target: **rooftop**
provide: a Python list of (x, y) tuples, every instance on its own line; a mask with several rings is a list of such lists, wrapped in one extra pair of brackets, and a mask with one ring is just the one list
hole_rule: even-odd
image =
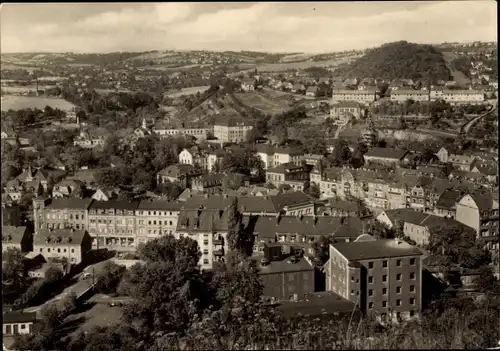
[(48, 206), (47, 204), (47, 209), (55, 210), (64, 209), (74, 209), (79, 210), (77, 209), (85, 210), (89, 208), (93, 200), (92, 198), (82, 198), (84, 199), (76, 198), (60, 198), (56, 199), (52, 199), (52, 201)]
[(182, 207), (182, 203), (176, 201), (160, 200), (153, 199), (149, 199), (147, 200), (141, 200), (137, 208), (139, 210), (151, 210), (176, 211), (180, 211), (181, 207)]
[(413, 256), (420, 256), (424, 254), (416, 247), (410, 245), (402, 241), (391, 239), (380, 239), (382, 240), (370, 241), (348, 242), (338, 243), (331, 245), (348, 260), (363, 260), (387, 258)]
[(273, 261), (266, 265), (259, 264), (259, 274), (263, 275), (268, 274), (284, 273), (291, 272), (310, 271), (314, 270), (313, 266), (304, 258), (301, 258), (298, 262), (294, 263), (288, 258), (282, 261)]
[(390, 148), (371, 148), (364, 156), (365, 158), (368, 157), (385, 158), (390, 159), (401, 160), (408, 152), (408, 151), (400, 149)]
[(36, 320), (36, 312), (11, 311), (9, 312), (5, 312), (3, 315), (3, 324), (25, 323), (30, 322), (35, 322)]
[(7, 244), (21, 244), (22, 241), (27, 228), (24, 226), (3, 226), (2, 231), (2, 243)]
[(139, 201), (131, 201), (123, 200), (111, 199), (108, 201), (95, 201), (91, 204), (90, 208), (93, 209), (106, 209), (127, 210), (132, 210), (132, 211), (137, 209), (139, 205)]
[(74, 245), (81, 245), (85, 236), (89, 234), (84, 230), (58, 229), (53, 230), (47, 229), (41, 229), (34, 237), (34, 246), (39, 245), (46, 245), (50, 243), (50, 245), (59, 245), (63, 246)]

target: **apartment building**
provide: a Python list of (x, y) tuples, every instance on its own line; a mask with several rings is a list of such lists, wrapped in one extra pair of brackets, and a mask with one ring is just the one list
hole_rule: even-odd
[(330, 118), (337, 120), (338, 119), (346, 119), (347, 116), (351, 116), (356, 119), (359, 119), (361, 116), (362, 109), (360, 104), (356, 101), (345, 100), (341, 100), (332, 104), (330, 110)]
[(277, 147), (269, 145), (257, 145), (257, 154), (263, 163), (265, 169), (276, 167), (282, 164), (292, 163), (299, 166), (304, 158), (304, 153), (302, 149), (297, 147), (286, 146), (282, 147)]
[(478, 241), (483, 242), (488, 249), (499, 250), (499, 205), (498, 201), (494, 200), (490, 190), (482, 188), (461, 197), (456, 205), (456, 220), (474, 229), (477, 235)]
[(376, 240), (368, 235), (363, 235), (354, 242), (337, 243), (330, 246), (330, 260), (325, 264), (326, 276), (326, 290), (334, 292), (358, 305), (361, 311), (374, 315), (382, 319), (398, 320), (410, 318), (419, 314), (422, 307), (422, 264), (423, 254), (419, 249), (401, 241), (392, 239)]
[(201, 167), (201, 168), (205, 168), (206, 166), (206, 159), (197, 148), (194, 147), (189, 149), (184, 149), (180, 152), (178, 156), (180, 165), (181, 164), (186, 164), (194, 166), (197, 165)]
[(212, 269), (214, 262), (223, 261), (224, 257), (228, 250), (227, 240), (228, 224), (228, 208), (215, 210), (199, 209), (193, 210), (181, 209), (177, 225), (175, 236), (178, 239), (185, 236), (197, 241), (199, 247), (202, 254), (199, 263), (202, 269)]
[(376, 88), (367, 88), (362, 90), (352, 90), (334, 89), (332, 93), (332, 105), (338, 102), (343, 101), (354, 101), (364, 105), (374, 102), (376, 99)]
[(293, 190), (302, 191), (304, 188), (305, 182), (309, 180), (309, 177), (312, 167), (308, 165), (297, 165), (293, 163), (288, 163), (284, 164), (280, 164), (279, 166), (266, 170), (266, 182), (272, 184), (277, 187), (281, 185), (289, 185)]
[(398, 88), (396, 89), (391, 89), (390, 94), (390, 100), (396, 102), (402, 103), (408, 100), (419, 101), (421, 102), (430, 100), (430, 90), (418, 90), (412, 89)]
[(92, 249), (92, 239), (86, 230), (62, 229), (42, 229), (34, 236), (33, 243), (33, 252), (41, 255), (46, 259), (55, 259), (59, 260), (66, 259), (68, 263), (78, 264), (84, 261), (87, 253)]
[[(11, 311), (3, 313), (3, 335), (6, 337), (12, 337), (14, 336), (31, 334), (33, 331), (33, 325), (37, 322), (36, 316), (37, 316), (36, 312)], [(6, 350), (5, 345), (4, 348)]]
[(372, 148), (365, 154), (363, 156), (366, 162), (380, 163), (389, 165), (394, 164), (398, 164), (402, 162), (404, 158), (408, 153), (408, 151), (399, 149), (389, 148), (380, 148), (376, 147)]
[(214, 137), (218, 139), (222, 143), (239, 143), (247, 141), (248, 134), (254, 127), (238, 117), (218, 116), (214, 124), (213, 131)]
[(33, 203), (35, 233), (42, 229), (67, 229), (84, 230), (88, 229), (88, 210), (93, 200), (90, 198), (79, 199), (81, 198), (62, 198), (54, 199), (34, 198)]
[(444, 100), (452, 105), (467, 104), (482, 104), (485, 100), (484, 92), (482, 91), (470, 89), (466, 90), (448, 89), (445, 88), (441, 89), (437, 88), (433, 88), (430, 92), (430, 101), (440, 100)]
[(152, 129), (153, 132), (161, 137), (176, 136), (176, 135), (183, 136), (190, 136), (194, 137), (199, 141), (206, 140), (212, 131), (212, 128), (202, 126), (180, 127), (169, 126), (164, 124), (163, 121), (158, 121)]
[(135, 211), (137, 236), (137, 243), (140, 244), (157, 238), (164, 235), (174, 235), (176, 230), (180, 209), (181, 211), (182, 204), (178, 202), (163, 200), (141, 200), (138, 205)]
[(206, 169), (211, 172), (212, 171), (216, 170), (217, 166), (221, 163), (225, 154), (224, 150), (220, 149), (215, 149), (217, 150), (210, 151), (207, 156), (206, 165)]
[(30, 230), (25, 226), (2, 226), (2, 252), (5, 252), (8, 248), (12, 248), (20, 250), (22, 252), (28, 252), (32, 251), (32, 236)]
[(186, 188), (191, 186), (191, 180), (195, 177), (199, 176), (202, 173), (189, 164), (177, 164), (169, 166), (157, 173), (157, 184), (161, 184), (169, 182), (173, 183), (175, 182)]
[(135, 249), (138, 243), (136, 235), (137, 229), (135, 213), (139, 205), (139, 201), (113, 200), (106, 201), (93, 201), (88, 210), (89, 232), (92, 238), (92, 246), (99, 248), (107, 248), (119, 251), (131, 251)]

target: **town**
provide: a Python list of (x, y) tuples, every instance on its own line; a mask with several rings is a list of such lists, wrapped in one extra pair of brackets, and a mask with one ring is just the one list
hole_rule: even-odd
[[(498, 81), (497, 42), (447, 43), (427, 45), (398, 41), (371, 48), (320, 54), (276, 54), (248, 51), (159, 51), (100, 54), (2, 53), (1, 83), (3, 334), (4, 349), (124, 350), (281, 348), (492, 348), (499, 342), (499, 266)], [(459, 327), (460, 338), (449, 331)]]

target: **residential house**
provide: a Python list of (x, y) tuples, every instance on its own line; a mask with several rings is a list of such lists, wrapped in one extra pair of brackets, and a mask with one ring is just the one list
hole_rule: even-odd
[(462, 171), (468, 172), (472, 170), (472, 167), (476, 159), (474, 156), (470, 155), (466, 155), (450, 154), (448, 157), (448, 161), (446, 162), (452, 163), (452, 165)]
[(33, 201), (33, 214), (35, 229), (35, 233), (43, 229), (65, 229), (86, 230), (88, 227), (88, 210), (93, 201), (91, 198), (63, 198), (53, 199), (35, 198)]
[(211, 210), (201, 209), (191, 210), (181, 209), (179, 216), (175, 235), (177, 239), (186, 236), (198, 242), (198, 246), (202, 254), (199, 263), (202, 269), (212, 269), (214, 262), (223, 261), (225, 254), (228, 250), (227, 237), (229, 219), (228, 218), (229, 212), (227, 208), (223, 208), (216, 210)]
[(33, 326), (36, 322), (36, 312), (10, 311), (6, 311), (8, 312), (3, 313), (2, 320), (3, 318), (3, 337), (10, 336), (25, 335), (33, 333)]
[(408, 153), (408, 151), (399, 149), (391, 148), (377, 148), (379, 147), (370, 149), (367, 153), (363, 155), (365, 161), (370, 162), (388, 164), (399, 164)]
[(81, 181), (74, 179), (65, 179), (54, 185), (52, 192), (52, 197), (54, 198), (71, 197), (69, 196), (78, 197), (82, 197), (84, 189), (84, 185)]
[(204, 193), (209, 193), (211, 194), (220, 192), (222, 190), (223, 182), (225, 175), (223, 174), (204, 174), (193, 178), (191, 184), (191, 189), (194, 190), (201, 191)]
[(337, 120), (340, 119), (346, 119), (346, 117), (352, 117), (355, 119), (359, 119), (361, 116), (361, 107), (359, 102), (351, 100), (340, 100), (342, 101), (334, 102), (331, 106), (330, 113), (330, 117)]
[(304, 297), (306, 293), (311, 293), (315, 291), (315, 274), (314, 267), (311, 262), (307, 257), (297, 258), (291, 257), (281, 261), (273, 261), (266, 259), (261, 261), (259, 265), (259, 274), (263, 287), (263, 296), (270, 297), (280, 300), (296, 300)]
[(2, 208), (1, 217), (2, 225), (9, 226), (21, 226), (22, 222), (21, 211), (19, 205), (2, 201)]
[(430, 101), (440, 100), (444, 100), (452, 105), (469, 104), (482, 104), (485, 100), (484, 92), (476, 90), (470, 89), (466, 90), (450, 89), (442, 88), (444, 89), (431, 89), (430, 94)]
[(448, 189), (443, 192), (439, 198), (436, 204), (434, 212), (438, 216), (450, 218), (454, 219), (456, 215), (456, 204), (459, 200), (464, 194), (461, 190), (455, 189)]
[(161, 200), (141, 200), (135, 212), (138, 244), (144, 243), (152, 239), (155, 239), (165, 235), (175, 235), (179, 214), (182, 206), (181, 202)]
[(216, 170), (218, 165), (220, 165), (225, 154), (224, 150), (220, 149), (215, 149), (217, 150), (210, 151), (207, 156), (206, 163), (206, 169), (210, 172)]
[(265, 144), (260, 144), (262, 145), (257, 145), (257, 154), (263, 163), (265, 169), (276, 167), (282, 164), (292, 163), (299, 166), (302, 162), (304, 156), (304, 152), (301, 148), (289, 146), (277, 147), (270, 146)]
[(309, 175), (312, 167), (308, 165), (297, 165), (293, 163), (286, 163), (270, 169), (266, 169), (266, 181), (271, 184), (277, 187), (281, 185), (289, 185), (293, 190), (302, 191), (304, 188), (305, 182), (309, 180)]
[(309, 86), (306, 90), (306, 96), (312, 97), (316, 97), (318, 92), (318, 87), (316, 86)]
[(162, 184), (168, 182), (174, 183), (175, 182), (180, 183), (182, 187), (190, 187), (192, 179), (202, 174), (191, 165), (187, 164), (175, 164), (167, 167), (161, 171), (157, 175), (157, 184)]
[(388, 239), (376, 240), (367, 235), (363, 235), (354, 242), (337, 243), (330, 246), (330, 258), (325, 265), (326, 277), (326, 290), (334, 292), (345, 298), (358, 304), (361, 311), (382, 319), (397, 320), (411, 318), (419, 314), (422, 308), (422, 262), (423, 254), (419, 249), (399, 240)]
[(91, 237), (86, 230), (63, 229), (59, 230), (43, 229), (36, 234), (33, 239), (33, 252), (41, 255), (46, 259), (52, 259), (61, 260), (66, 259), (68, 263), (75, 264), (79, 264), (85, 261), (87, 253), (92, 249)]
[(116, 200), (110, 200), (108, 201), (93, 201), (88, 210), (88, 223), (89, 233), (92, 238), (92, 245), (98, 248), (106, 248), (121, 251), (131, 251), (137, 249), (137, 219), (135, 214), (140, 202), (138, 201)]
[(9, 248), (13, 248), (18, 249), (22, 252), (28, 252), (32, 251), (33, 245), (33, 240), (30, 230), (25, 226), (16, 226), (2, 225), (2, 251), (4, 252)]
[(485, 243), (487, 248), (497, 250), (499, 249), (499, 205), (498, 201), (494, 200), (491, 191), (483, 188), (480, 188), (462, 197), (456, 204), (456, 220), (474, 229), (477, 235), (479, 241)]
[(390, 94), (390, 100), (396, 102), (404, 103), (408, 100), (417, 101), (421, 102), (430, 100), (430, 95), (429, 90), (421, 90), (409, 89), (400, 88), (396, 89), (391, 89)]
[(73, 176), (68, 176), (67, 179), (74, 179), (83, 182), (83, 183), (87, 189), (96, 189), (96, 180), (95, 176), (97, 171), (94, 169), (83, 168), (78, 170), (77, 170)]
[(184, 149), (178, 154), (180, 164), (187, 164), (199, 167), (203, 169), (207, 169), (207, 158), (205, 154), (197, 147), (193, 147), (188, 150), (189, 149)]
[[(20, 180), (16, 179), (12, 179), (6, 183), (5, 189), (5, 192), (12, 201), (16, 202), (20, 201), (21, 197), (23, 196), (25, 192), (25, 188), (23, 183)], [(43, 188), (40, 183), (41, 182), (37, 182), (32, 185), (37, 187), (33, 188), (33, 193), (37, 194), (37, 195), (42, 193), (43, 192)]]
[(359, 201), (350, 201), (342, 200), (335, 198), (330, 198), (332, 199), (327, 199), (327, 201), (323, 207), (321, 207), (321, 214), (330, 216), (339, 217), (357, 217), (361, 218), (370, 215), (370, 211)]
[(116, 199), (120, 193), (120, 189), (115, 189), (109, 188), (111, 189), (103, 188), (98, 188), (94, 193), (91, 198), (97, 201), (108, 201), (112, 199)]
[(105, 143), (109, 134), (107, 131), (101, 128), (88, 128), (81, 130), (79, 135), (74, 139), (73, 143), (75, 146), (79, 146), (83, 148), (91, 148), (102, 147)]
[(478, 173), (484, 176), (491, 183), (497, 184), (498, 182), (498, 163), (496, 162), (492, 162), (482, 161), (476, 160), (473, 165), (471, 171), (471, 172), (476, 173)]
[(303, 84), (297, 83), (292, 86), (291, 91), (293, 93), (301, 94), (305, 92), (306, 91), (306, 87)]
[(30, 189), (37, 189), (38, 183), (42, 186), (44, 191), (47, 191), (52, 184), (48, 184), (51, 183), (56, 182), (64, 175), (64, 171), (54, 169), (46, 168), (36, 168), (34, 171), (30, 165), (23, 173), (19, 175), (16, 179), (23, 183), (25, 189), (30, 193)]
[(255, 90), (255, 79), (249, 78), (245, 78), (247, 79), (243, 79), (241, 83), (241, 89), (246, 92)]
[(213, 135), (222, 143), (240, 143), (246, 141), (248, 137), (249, 133), (254, 127), (248, 123), (240, 117), (232, 116), (233, 117), (218, 115), (214, 123)]
[(306, 154), (303, 156), (303, 160), (307, 165), (314, 166), (315, 166), (319, 164), (323, 161), (327, 159), (326, 158), (324, 155), (314, 154)]

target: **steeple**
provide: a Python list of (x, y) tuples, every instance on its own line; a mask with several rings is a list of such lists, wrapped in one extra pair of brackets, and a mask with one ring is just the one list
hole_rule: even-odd
[(147, 129), (146, 119), (144, 118), (143, 117), (142, 123), (142, 127), (143, 129)]

